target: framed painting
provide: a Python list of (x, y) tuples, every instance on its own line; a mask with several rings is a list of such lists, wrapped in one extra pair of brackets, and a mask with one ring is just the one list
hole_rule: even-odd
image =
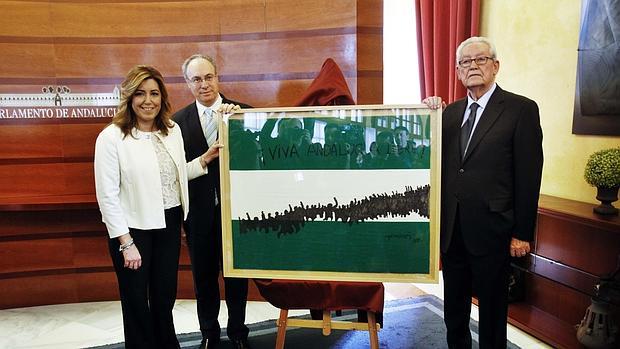
[(575, 92), (572, 134), (620, 136), (620, 3), (614, 0), (582, 0), (581, 23), (579, 37), (577, 72)]
[(423, 105), (372, 106), (356, 106), (249, 109), (225, 116), (220, 126), (220, 137), (224, 145), (220, 153), (224, 274), (229, 277), (340, 281), (437, 282), (438, 264), (441, 132), (441, 111), (432, 111)]

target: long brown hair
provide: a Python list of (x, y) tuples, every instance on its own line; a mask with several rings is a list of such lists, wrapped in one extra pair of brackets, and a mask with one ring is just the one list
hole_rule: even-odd
[(156, 68), (146, 65), (137, 65), (130, 69), (121, 85), (121, 95), (120, 102), (115, 115), (112, 120), (112, 123), (118, 126), (121, 130), (124, 136), (130, 135), (133, 128), (137, 127), (137, 117), (131, 106), (132, 100), (135, 93), (138, 88), (145, 80), (152, 79), (156, 81), (159, 87), (161, 94), (161, 108), (154, 121), (155, 128), (163, 134), (167, 136), (169, 128), (173, 126), (170, 117), (172, 109), (169, 100), (167, 90), (165, 86), (162, 74)]

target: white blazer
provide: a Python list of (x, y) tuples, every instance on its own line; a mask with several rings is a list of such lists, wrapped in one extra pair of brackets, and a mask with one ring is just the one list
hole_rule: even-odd
[[(100, 133), (96, 141), (94, 162), (96, 194), (103, 221), (106, 225), (110, 239), (129, 233), (129, 227), (144, 230), (166, 228), (159, 166), (152, 139), (137, 139), (129, 135), (123, 138), (123, 134), (118, 126), (111, 124)], [(189, 210), (188, 180), (205, 174), (207, 170), (203, 169), (198, 158), (186, 164), (182, 134), (175, 122), (166, 137), (158, 131), (152, 134), (161, 140), (176, 165), (181, 193), (181, 201), (185, 220)]]

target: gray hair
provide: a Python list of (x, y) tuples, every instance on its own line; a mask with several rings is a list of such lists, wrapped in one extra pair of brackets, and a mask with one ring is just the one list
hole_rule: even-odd
[(187, 68), (189, 64), (193, 61), (197, 59), (203, 59), (211, 63), (214, 68), (214, 71), (216, 75), (217, 73), (217, 67), (215, 61), (211, 56), (200, 54), (193, 54), (193, 55), (187, 58), (183, 63), (181, 69), (182, 67), (182, 72), (185, 79), (188, 79), (187, 72)]
[(482, 43), (486, 44), (489, 48), (490, 54), (493, 59), (497, 60), (497, 54), (495, 46), (489, 38), (483, 37), (478, 37), (474, 36), (467, 39), (461, 43), (458, 47), (456, 51), (456, 64), (458, 67), (458, 63), (462, 57), (462, 52), (465, 47), (470, 44), (477, 43)]

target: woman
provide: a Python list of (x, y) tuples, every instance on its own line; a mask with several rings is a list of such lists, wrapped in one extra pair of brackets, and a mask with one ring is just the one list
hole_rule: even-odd
[(171, 107), (161, 73), (151, 66), (138, 65), (130, 70), (121, 86), (122, 95), (119, 107), (111, 123), (98, 136), (95, 149), (95, 179), (97, 200), (110, 237), (109, 248), (118, 281), (122, 308), (126, 348), (180, 348), (175, 333), (172, 314), (177, 288), (177, 274), (180, 246), (180, 227), (188, 212), (188, 180), (205, 174), (207, 164), (218, 155), (218, 147), (212, 147), (206, 153), (186, 164), (182, 137), (179, 127), (169, 118)]

